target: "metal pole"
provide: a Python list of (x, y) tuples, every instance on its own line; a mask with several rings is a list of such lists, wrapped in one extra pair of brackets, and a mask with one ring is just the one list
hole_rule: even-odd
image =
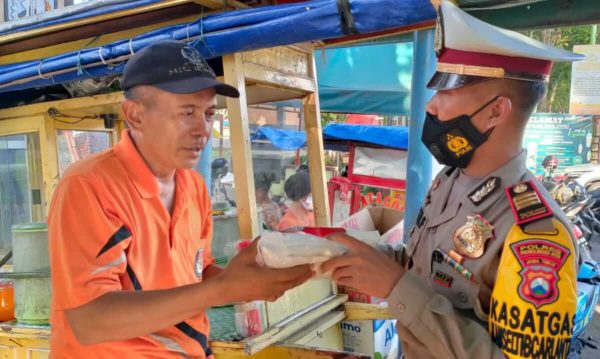
[(590, 43), (591, 45), (595, 45), (596, 44), (597, 32), (597, 25), (592, 25), (591, 30)]
[(223, 116), (220, 116), (219, 127), (220, 134), (219, 143), (219, 157), (224, 157), (224, 126), (225, 116), (221, 115)]
[(434, 49), (434, 29), (415, 32), (414, 36), (412, 81), (411, 90), (411, 102), (409, 128), (409, 141), (407, 171), (407, 187), (405, 200), (404, 233), (405, 243), (413, 225), (432, 179), (432, 157), (421, 141), (422, 129), (425, 117), (425, 108), (427, 103), (435, 93), (425, 87), (435, 70), (436, 60)]

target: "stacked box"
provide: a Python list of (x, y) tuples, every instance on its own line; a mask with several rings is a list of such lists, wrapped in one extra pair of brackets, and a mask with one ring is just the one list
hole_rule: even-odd
[(363, 321), (345, 321), (341, 322), (344, 347), (344, 351), (368, 355), (375, 359), (396, 359), (399, 351), (399, 344), (396, 329), (396, 320), (376, 320), (372, 321), (367, 320)]

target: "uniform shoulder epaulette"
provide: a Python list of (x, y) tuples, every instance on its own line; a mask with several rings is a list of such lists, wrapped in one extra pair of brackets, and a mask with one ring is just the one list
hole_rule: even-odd
[(553, 212), (551, 208), (539, 191), (533, 181), (525, 181), (506, 188), (505, 189), (506, 194), (517, 225), (523, 226), (537, 221), (543, 219), (548, 218), (553, 216)]

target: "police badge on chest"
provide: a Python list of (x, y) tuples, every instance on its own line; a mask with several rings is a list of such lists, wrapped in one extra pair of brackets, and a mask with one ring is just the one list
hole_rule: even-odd
[(197, 278), (197, 279), (202, 280), (203, 268), (204, 248), (199, 248), (197, 251), (195, 258), (194, 265), (194, 272)]

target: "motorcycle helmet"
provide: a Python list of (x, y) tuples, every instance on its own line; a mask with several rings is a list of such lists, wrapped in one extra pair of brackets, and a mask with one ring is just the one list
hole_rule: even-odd
[(572, 190), (568, 185), (564, 183), (560, 183), (552, 189), (551, 193), (552, 197), (559, 205), (559, 206), (563, 207), (570, 203), (575, 197), (575, 195)]
[(213, 177), (224, 176), (229, 172), (229, 166), (228, 161), (224, 158), (217, 158), (212, 162), (211, 166), (212, 174), (213, 172)]

